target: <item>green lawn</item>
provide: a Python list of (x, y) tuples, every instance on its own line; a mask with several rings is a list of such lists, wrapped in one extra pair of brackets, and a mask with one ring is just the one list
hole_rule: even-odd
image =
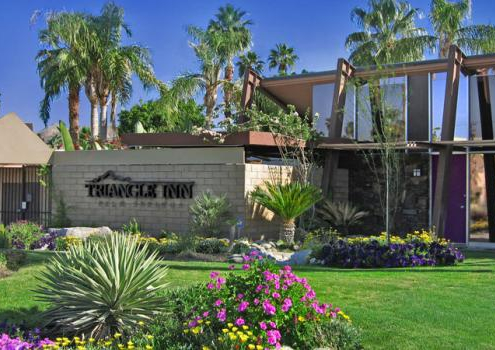
[[(320, 300), (332, 302), (335, 306), (340, 306), (352, 317), (354, 324), (362, 329), (365, 348), (370, 349), (495, 349), (495, 252), (467, 252), (467, 259), (465, 263), (454, 267), (366, 270), (349, 270), (312, 267), (297, 268), (299, 274), (307, 277), (317, 292)], [(13, 275), (0, 281), (0, 320), (36, 320), (36, 313), (43, 307), (35, 301), (31, 290), (35, 284), (35, 277), (43, 268), (42, 262), (49, 257), (51, 253), (30, 253), (29, 264)], [(206, 279), (210, 270), (227, 270), (227, 264), (217, 263), (183, 262), (169, 261), (170, 285), (178, 287)]]

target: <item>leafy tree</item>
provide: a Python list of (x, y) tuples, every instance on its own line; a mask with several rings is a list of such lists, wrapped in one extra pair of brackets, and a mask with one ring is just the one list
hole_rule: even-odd
[(241, 52), (248, 48), (251, 43), (251, 33), (248, 27), (253, 22), (244, 18), (247, 12), (234, 8), (230, 3), (225, 6), (219, 8), (218, 12), (215, 16), (215, 20), (211, 20), (207, 30), (214, 33), (213, 38), (217, 38), (216, 42), (211, 43), (218, 46), (219, 53), (225, 62), (225, 66), (223, 90), (224, 100), (227, 116), (230, 112), (232, 96), (232, 88), (231, 84), (234, 78), (234, 58)]
[(448, 56), (449, 47), (454, 43), (464, 50), (476, 54), (495, 53), (495, 27), (491, 25), (463, 25), (470, 18), (471, 12), (471, 0), (460, 0), (453, 2), (445, 0), (432, 0), (431, 6), (430, 17), (431, 22), (438, 40), (439, 55), (442, 59)]
[(241, 79), (244, 76), (245, 72), (250, 69), (257, 73), (261, 75), (263, 71), (264, 67), (264, 63), (254, 51), (250, 51), (245, 54), (239, 56), (239, 59), (236, 64), (238, 68), (238, 74)]
[(351, 11), (351, 18), (361, 30), (353, 33), (346, 38), (345, 46), (351, 51), (350, 61), (357, 65), (376, 65), (421, 60), (424, 56), (425, 51), (435, 47), (435, 37), (429, 35), (425, 29), (416, 26), (415, 21), (419, 14), (419, 9), (411, 7), (408, 2), (399, 0), (369, 0), (368, 9), (356, 7)]
[(179, 101), (176, 109), (172, 107), (162, 100), (152, 100), (135, 105), (128, 110), (122, 110), (119, 114), (120, 125), (119, 128), (120, 133), (132, 133), (137, 122), (139, 121), (147, 132), (190, 132), (194, 126), (203, 126), (205, 121), (203, 113), (203, 108), (197, 104), (193, 99)]
[(44, 48), (39, 51), (36, 57), (37, 63), (37, 69), (40, 77), (41, 85), (44, 90), (45, 94), (40, 106), (40, 116), (46, 127), (50, 114), (50, 105), (53, 99), (57, 97), (63, 92), (68, 90), (70, 134), (76, 148), (79, 148), (78, 136), (79, 132), (79, 114), (80, 90), (86, 78), (89, 65), (87, 53), (89, 44), (91, 40), (91, 31), (88, 25), (86, 14), (78, 13), (61, 12), (53, 14), (47, 18), (47, 27), (39, 32), (39, 39)]
[(270, 69), (277, 68), (279, 75), (287, 75), (289, 70), (293, 68), (296, 62), (299, 58), (294, 52), (294, 48), (290, 47), (283, 43), (277, 44), (275, 48), (271, 50), (268, 60)]

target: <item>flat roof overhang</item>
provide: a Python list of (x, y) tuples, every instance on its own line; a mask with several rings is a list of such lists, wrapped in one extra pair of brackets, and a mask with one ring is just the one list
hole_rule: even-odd
[[(330, 70), (321, 72), (307, 73), (281, 77), (264, 78), (261, 82), (261, 89), (267, 92), (284, 105), (291, 104), (295, 106), (299, 113), (305, 113), (312, 105), (312, 89), (313, 85), (335, 83), (337, 70)], [(396, 77), (408, 75), (415, 75), (431, 73), (437, 73), (446, 71), (448, 64), (447, 59), (430, 60), (387, 65), (380, 68), (379, 73), (384, 76), (390, 75)], [(488, 55), (467, 56), (463, 62), (463, 67), (465, 73), (474, 72), (495, 67), (495, 54)], [(377, 75), (377, 67), (356, 67), (354, 77), (366, 80)]]

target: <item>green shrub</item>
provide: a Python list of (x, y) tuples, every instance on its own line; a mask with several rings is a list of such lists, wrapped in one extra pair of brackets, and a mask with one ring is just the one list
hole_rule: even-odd
[(156, 259), (157, 252), (150, 253), (147, 243), (138, 244), (138, 237), (114, 233), (106, 238), (97, 240), (87, 239), (82, 244), (69, 246), (66, 254), (58, 254), (49, 262), (45, 271), (41, 273), (40, 285), (36, 291), (40, 300), (50, 304), (49, 309), (42, 315), (48, 327), (52, 327), (65, 334), (82, 334), (96, 338), (104, 338), (117, 332), (126, 334), (140, 322), (150, 322), (162, 308), (165, 300), (159, 293), (166, 285), (163, 280), (168, 270)]
[(10, 248), (11, 244), (9, 236), (7, 230), (3, 224), (0, 224), (0, 249), (6, 249)]
[(6, 263), (6, 268), (12, 271), (17, 271), (25, 262), (27, 258), (27, 254), (23, 251), (13, 250), (12, 250), (4, 252)]
[(139, 224), (135, 218), (132, 218), (129, 223), (130, 224), (124, 224), (122, 227), (122, 233), (127, 234), (135, 235), (139, 235), (142, 234)]
[(5, 254), (5, 253), (0, 252), (0, 269), (6, 269), (7, 267), (7, 258)]
[(68, 216), (69, 206), (67, 206), (63, 197), (62, 193), (59, 193), (59, 195), (55, 197), (56, 201), (56, 210), (52, 217), (52, 221), (51, 223), (52, 227), (62, 228), (65, 227), (70, 227), (71, 225), (71, 221)]
[(348, 202), (333, 202), (328, 199), (322, 201), (317, 209), (317, 213), (319, 217), (323, 222), (336, 228), (344, 235), (349, 234), (349, 229), (350, 227), (361, 223), (364, 218), (370, 214), (365, 211), (361, 211), (355, 206)]
[(331, 228), (319, 228), (321, 229), (314, 230), (308, 233), (304, 239), (303, 246), (305, 249), (309, 249), (317, 247), (325, 244), (329, 244), (339, 238), (339, 235), (337, 231)]
[(194, 203), (190, 206), (190, 210), (192, 218), (191, 225), (192, 232), (201, 236), (214, 237), (219, 237), (222, 227), (231, 219), (230, 206), (225, 195), (217, 196), (207, 191), (199, 195), (195, 198)]
[(195, 248), (196, 252), (204, 254), (218, 254), (223, 253), (227, 251), (229, 246), (229, 242), (227, 239), (209, 238), (200, 239), (197, 244)]
[(252, 249), (247, 241), (243, 241), (239, 240), (237, 241), (235, 241), (231, 251), (232, 254), (245, 254), (247, 253)]
[(40, 226), (34, 223), (26, 221), (21, 221), (14, 223), (10, 224), (7, 229), (7, 237), (11, 243), (12, 247), (19, 249), (30, 249), (34, 243), (38, 242), (44, 235)]

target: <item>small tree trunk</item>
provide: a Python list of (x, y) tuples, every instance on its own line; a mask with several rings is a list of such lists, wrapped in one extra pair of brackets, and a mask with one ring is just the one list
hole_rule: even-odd
[(104, 141), (107, 139), (107, 134), (108, 118), (107, 114), (108, 104), (108, 96), (103, 96), (105, 97), (100, 98), (100, 127), (99, 138)]
[(116, 94), (112, 94), (111, 104), (110, 119), (110, 125), (109, 132), (107, 132), (107, 137), (111, 140), (115, 139), (117, 136), (117, 126), (116, 122), (117, 106), (118, 102)]
[(79, 141), (79, 113), (80, 95), (79, 97), (80, 89), (80, 85), (71, 85), (69, 88), (69, 96), (68, 100), (69, 108), (69, 130), (75, 150), (80, 150)]
[(283, 221), (280, 227), (280, 239), (290, 244), (294, 243), (295, 231), (296, 228), (294, 220), (285, 220), (287, 221)]
[(213, 128), (213, 124), (214, 110), (216, 104), (217, 96), (216, 87), (208, 86), (207, 86), (204, 98), (204, 103), (206, 107), (206, 123), (205, 128), (209, 129)]

